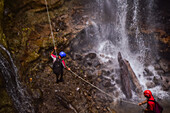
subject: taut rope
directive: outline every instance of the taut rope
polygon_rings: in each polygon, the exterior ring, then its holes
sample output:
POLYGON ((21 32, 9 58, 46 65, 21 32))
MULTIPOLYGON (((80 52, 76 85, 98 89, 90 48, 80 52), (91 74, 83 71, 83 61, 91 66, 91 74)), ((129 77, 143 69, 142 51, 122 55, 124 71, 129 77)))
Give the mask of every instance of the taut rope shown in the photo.
MULTIPOLYGON (((52 40, 53 38, 53 44, 55 48, 55 44, 54 35, 52 29, 52 25, 49 13, 47 0, 45 0, 46 7, 48 18, 49 23, 51 32, 52 40)), ((56 50, 55 51, 57 54, 56 50)))

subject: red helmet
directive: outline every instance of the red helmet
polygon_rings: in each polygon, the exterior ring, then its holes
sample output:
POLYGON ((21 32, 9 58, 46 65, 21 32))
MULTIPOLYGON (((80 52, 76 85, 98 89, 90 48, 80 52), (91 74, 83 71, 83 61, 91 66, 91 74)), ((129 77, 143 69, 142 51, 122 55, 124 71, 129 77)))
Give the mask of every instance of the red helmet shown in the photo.
POLYGON ((144 96, 150 98, 152 95, 151 91, 149 90, 145 90, 144 92, 144 96))

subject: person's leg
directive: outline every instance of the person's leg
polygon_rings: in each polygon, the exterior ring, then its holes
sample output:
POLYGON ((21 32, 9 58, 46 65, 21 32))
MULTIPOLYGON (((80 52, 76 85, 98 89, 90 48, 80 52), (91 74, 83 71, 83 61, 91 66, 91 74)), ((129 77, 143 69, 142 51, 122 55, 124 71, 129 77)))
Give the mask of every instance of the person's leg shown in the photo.
POLYGON ((60 82, 59 81, 59 76, 60 75, 56 74, 56 83, 60 82))
POLYGON ((60 81, 63 82, 63 71, 62 69, 60 76, 60 81))

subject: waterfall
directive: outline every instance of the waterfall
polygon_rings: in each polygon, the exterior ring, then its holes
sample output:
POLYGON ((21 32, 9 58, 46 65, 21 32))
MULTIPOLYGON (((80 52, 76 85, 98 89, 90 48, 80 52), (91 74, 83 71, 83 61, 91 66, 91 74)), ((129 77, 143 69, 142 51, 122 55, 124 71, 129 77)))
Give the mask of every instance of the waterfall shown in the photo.
POLYGON ((9 95, 11 96, 15 106, 19 113, 35 113, 33 106, 31 104, 32 100, 30 96, 27 92, 25 88, 22 87, 21 84, 18 79, 17 69, 10 54, 8 50, 1 45, 0 46, 0 47, 3 51, 4 54, 0 53, 0 72, 1 72, 6 84, 6 88, 9 95), (7 60, 4 56, 6 55, 7 56, 9 60, 7 60))
MULTIPOLYGON (((153 36, 151 35, 146 36, 142 34, 141 30, 142 26, 142 22, 146 24, 148 29, 153 25, 155 24, 154 17, 155 19, 154 12, 155 2, 154 0, 146 1, 143 2, 139 0, 104 0, 96 0, 93 10, 91 12, 93 16, 91 16, 90 20, 92 24, 92 28, 86 29, 85 37, 88 38, 89 44, 92 43, 93 47, 89 50, 91 51, 95 51, 98 55, 100 58, 102 62, 106 62, 110 60, 110 59, 114 61, 114 64, 113 64, 107 67, 111 67, 118 68, 118 62, 114 59, 117 59, 118 52, 121 52, 123 57, 124 58, 128 60, 143 88, 143 90, 147 89, 146 83, 152 81, 145 77, 143 73, 146 68, 150 70, 154 75, 152 76, 159 76, 154 69, 152 63, 156 59, 152 58, 158 56, 157 50, 157 46, 156 48, 157 43, 153 36), (145 7, 146 9, 142 8, 145 7)), ((154 95, 167 94, 163 91, 158 94, 156 90, 161 90, 159 86, 154 88, 150 88, 150 90, 155 91, 154 95)), ((115 71, 114 74, 116 73, 115 71)))

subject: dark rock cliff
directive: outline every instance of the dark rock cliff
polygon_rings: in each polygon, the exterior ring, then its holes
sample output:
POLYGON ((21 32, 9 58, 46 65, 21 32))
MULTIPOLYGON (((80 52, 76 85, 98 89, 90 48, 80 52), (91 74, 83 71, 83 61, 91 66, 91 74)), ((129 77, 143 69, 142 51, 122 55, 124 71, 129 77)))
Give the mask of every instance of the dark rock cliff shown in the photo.
MULTIPOLYGON (((5 83, 1 72, 0 73, 0 113, 14 113, 15 111, 13 105, 13 104, 10 97, 9 97, 7 92, 6 89, 5 83)), ((3 46, 8 46, 6 45, 5 36, 3 32, 3 28, 2 26, 3 20, 4 4, 4 0, 0 0, 0 40, 1 44, 5 45, 3 46)))

